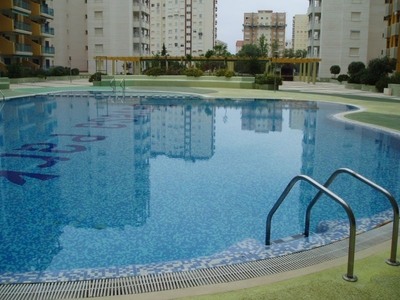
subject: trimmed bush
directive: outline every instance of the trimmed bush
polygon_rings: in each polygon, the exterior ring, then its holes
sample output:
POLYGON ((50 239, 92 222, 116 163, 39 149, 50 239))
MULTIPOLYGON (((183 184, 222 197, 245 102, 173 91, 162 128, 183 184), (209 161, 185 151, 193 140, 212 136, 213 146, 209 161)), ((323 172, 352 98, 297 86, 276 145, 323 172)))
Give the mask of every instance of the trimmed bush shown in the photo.
POLYGON ((215 74, 218 78, 219 77, 225 76, 227 70, 225 69, 220 69, 216 71, 215 74))
POLYGON ((22 64, 18 63, 14 63, 6 66, 7 72, 7 77, 12 78, 21 78, 23 75, 23 68, 22 64))
POLYGON ((337 79, 339 82, 348 81, 349 77, 347 74, 342 74, 338 76, 337 79))
POLYGON ((97 81, 101 81, 102 74, 103 75, 107 75, 107 74, 99 72, 92 74, 89 78, 89 82, 97 81))
POLYGON ((234 71, 228 70, 225 72, 225 77, 230 78, 237 75, 236 74, 234 71))
POLYGON ((267 84, 275 84, 275 81, 277 85, 282 85, 283 81, 282 82, 282 77, 278 76, 262 74, 260 74, 255 76, 255 83, 260 85, 267 84))
POLYGON ((149 69, 144 72, 145 75, 152 76, 156 76, 165 75, 165 69, 164 69, 160 67, 153 67, 149 69))
POLYGON ((204 73, 201 69, 193 68, 189 68, 184 72, 186 76, 197 77, 203 76, 204 74, 204 73))
POLYGON ((330 72, 330 73, 334 75, 335 76, 340 73, 341 69, 339 65, 333 65, 332 67, 331 65, 330 72))
POLYGON ((375 85, 375 86, 379 92, 383 92, 384 88, 387 88, 389 83, 390 83, 390 78, 386 76, 381 78, 380 78, 375 85))
POLYGON ((78 68, 73 68, 71 71, 71 75, 76 76, 77 74, 78 76, 80 72, 78 68))

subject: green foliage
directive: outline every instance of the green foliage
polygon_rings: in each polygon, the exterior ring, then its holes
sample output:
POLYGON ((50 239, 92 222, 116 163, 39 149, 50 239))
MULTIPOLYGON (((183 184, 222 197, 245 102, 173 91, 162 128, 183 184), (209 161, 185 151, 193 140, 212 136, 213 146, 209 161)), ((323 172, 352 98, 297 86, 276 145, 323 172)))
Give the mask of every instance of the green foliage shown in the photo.
POLYGON ((236 76, 236 73, 234 71, 228 70, 225 72, 225 77, 230 78, 236 76))
POLYGON ((78 68, 73 68, 71 71, 71 75, 76 76, 77 74, 78 76, 80 72, 78 68))
POLYGON ((340 73, 341 69, 339 65, 334 65, 330 67, 330 73, 334 75, 335 76, 340 73))
POLYGON ((269 49, 269 44, 267 43, 266 38, 264 34, 262 34, 259 40, 259 42, 258 46, 260 50, 260 55, 263 57, 267 57, 269 52, 268 47, 269 49))
POLYGON ((89 77, 89 82, 100 81, 101 81, 102 74, 103 75, 107 75, 107 74, 99 72, 97 72, 93 74, 89 77))
POLYGON ((203 76, 204 74, 202 70, 197 68, 188 68, 184 73, 186 76, 197 77, 203 76))
POLYGON ((357 61, 358 62, 353 62, 349 64, 348 69, 349 78, 348 82, 351 83, 361 83, 361 76, 364 69, 365 71, 365 65, 363 62, 357 61))
POLYGON ((219 77, 225 76, 227 70, 225 69, 220 69, 216 71, 215 74, 218 78, 219 77))
POLYGON ((212 57, 215 53, 213 50, 209 50, 205 53, 205 57, 208 59, 212 57))
POLYGON ((282 77, 278 76, 263 74, 259 74, 255 76, 255 83, 260 85, 265 84, 275 84, 276 81, 276 85, 282 85, 283 81, 282 82, 282 77))
POLYGON ((23 75, 23 68, 22 64, 18 63, 14 63, 6 66, 7 72, 7 77, 12 78, 21 78, 23 75))
POLYGON ((69 69, 61 66, 56 66, 54 67, 49 69, 49 76, 60 76, 69 75, 69 69))
POLYGON ((156 76, 165 75, 165 69, 158 66, 157 67, 153 67, 145 71, 144 74, 150 76, 156 76))
POLYGON ((347 74, 342 74, 338 76, 337 80, 340 82, 344 81, 348 81, 349 77, 347 74))
POLYGON ((297 51, 296 49, 295 56, 297 58, 306 58, 307 56, 308 51, 305 49, 302 50, 298 49, 297 51))
POLYGON ((387 88, 389 83, 391 83, 391 79, 387 76, 385 76, 381 78, 376 82, 375 86, 379 92, 383 92, 384 88, 387 88))
POLYGON ((234 71, 229 70, 225 69, 220 69, 216 71, 215 74, 217 77, 221 77, 225 76, 225 77, 229 78, 236 75, 234 71))
POLYGON ((166 56, 168 52, 167 51, 165 44, 163 43, 162 47, 161 56, 166 56))
POLYGON ((390 77, 390 83, 396 84, 400 84, 400 72, 397 72, 393 73, 390 77))
POLYGON ((242 48, 237 54, 238 57, 242 57, 255 58, 261 57, 262 54, 260 49, 257 45, 251 44, 244 44, 242 48))

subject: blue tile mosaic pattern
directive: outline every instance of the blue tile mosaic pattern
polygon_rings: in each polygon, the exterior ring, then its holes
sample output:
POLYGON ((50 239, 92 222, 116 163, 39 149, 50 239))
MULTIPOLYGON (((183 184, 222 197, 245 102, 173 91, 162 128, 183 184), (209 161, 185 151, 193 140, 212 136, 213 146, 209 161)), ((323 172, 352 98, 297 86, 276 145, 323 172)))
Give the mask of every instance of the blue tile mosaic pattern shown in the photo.
MULTIPOLYGON (((83 97, 36 97, 11 101, 3 108, 0 126, 0 184, 2 192, 0 202, 0 283, 64 281, 154 274, 199 269, 274 257, 323 245, 346 237, 348 233, 346 214, 341 207, 323 197, 313 209, 311 226, 315 232, 308 238, 295 237, 303 230, 305 209, 315 193, 310 187, 299 183, 274 217, 272 224, 272 239, 278 242, 269 247, 264 246, 266 216, 291 178, 299 173, 311 176, 321 183, 338 167, 349 167, 389 189, 397 199, 400 195, 399 177, 400 139, 378 131, 368 130, 333 120, 330 115, 354 108, 315 102, 265 101, 218 99, 205 101, 192 95, 187 102, 182 97, 153 95, 113 98, 87 95, 83 97)), ((348 201, 357 216, 357 232, 369 230, 391 219, 388 202, 372 191, 364 189, 344 176, 332 185, 332 190, 348 201)))
MULTIPOLYGON (((232 246, 219 253, 206 257, 201 257, 189 260, 175 261, 142 265, 136 265, 121 267, 115 267, 96 269, 82 269, 63 271, 54 271, 32 272, 20 274, 16 273, 5 273, 0 275, 0 284, 7 283, 55 282, 83 280, 91 280, 109 278, 116 278, 133 276, 188 271, 253 261, 281 256, 303 251, 322 246, 347 238, 349 234, 349 225, 347 220, 340 220, 336 221, 324 221, 319 224, 319 228, 323 228, 324 232, 317 232, 313 233, 307 238, 303 237, 297 238, 288 237, 278 243, 274 243, 270 246, 266 246, 255 239, 247 239, 232 246)), ((391 209, 370 218, 358 219, 357 234, 376 228, 386 223, 394 217, 391 209)))

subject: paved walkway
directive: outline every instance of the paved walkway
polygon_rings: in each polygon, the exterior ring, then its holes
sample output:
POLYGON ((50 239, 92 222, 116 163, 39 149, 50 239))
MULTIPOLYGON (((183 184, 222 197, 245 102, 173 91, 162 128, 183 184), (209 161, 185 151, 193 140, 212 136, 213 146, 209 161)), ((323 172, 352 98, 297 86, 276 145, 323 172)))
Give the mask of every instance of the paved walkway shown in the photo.
MULTIPOLYGON (((308 93, 323 94, 331 96, 336 95, 349 95, 367 97, 392 99, 396 99, 400 100, 400 97, 388 96, 383 94, 351 89, 346 89, 344 85, 332 83, 322 83, 310 84, 302 82, 284 82, 282 86, 279 87, 280 90, 275 92, 271 91, 252 90, 244 89, 222 89, 210 88, 210 90, 217 92, 217 91, 232 90, 237 97, 267 95, 274 95, 280 98, 288 94, 287 92, 308 93)), ((50 81, 14 84, 9 85, 11 90, 23 92, 23 90, 38 89, 42 90, 48 88, 49 92, 56 88, 61 89, 65 88, 69 89, 73 88, 96 89, 87 79, 77 79, 79 80, 65 81, 50 81)), ((203 90, 202 88, 178 88, 175 90, 203 90)), ((129 90, 136 89, 144 90, 145 89, 149 89, 150 87, 139 88, 127 87, 129 90)), ((169 90, 172 88, 160 88, 155 89, 160 90, 164 89, 169 90)))

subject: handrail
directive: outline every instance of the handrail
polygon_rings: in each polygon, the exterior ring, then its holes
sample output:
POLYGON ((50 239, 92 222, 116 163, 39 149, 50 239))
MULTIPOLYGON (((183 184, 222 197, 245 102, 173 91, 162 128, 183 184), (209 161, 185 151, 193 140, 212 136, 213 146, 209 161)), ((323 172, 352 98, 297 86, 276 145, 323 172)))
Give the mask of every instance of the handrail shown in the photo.
MULTIPOLYGON (((397 203, 395 199, 392 194, 385 189, 375 183, 352 170, 347 168, 340 168, 333 173, 329 178, 323 186, 327 188, 331 185, 338 175, 342 173, 346 173, 363 182, 386 196, 390 202, 392 206, 393 210, 393 223, 392 238, 391 253, 390 258, 385 261, 390 265, 399 266, 400 264, 396 259, 398 238, 399 224, 399 208, 397 203)), ((310 220, 311 210, 316 203, 322 195, 322 193, 320 190, 307 207, 306 215, 305 230, 304 235, 307 236, 309 235, 310 220)))
POLYGON ((5 97, 4 93, 0 90, 1 95, 2 94, 3 99, 2 103, 3 102, 0 108, 0 112, 1 111, 5 104, 5 97))
POLYGON ((112 88, 113 92, 116 92, 116 82, 114 77, 110 82, 110 87, 112 88), (113 84, 114 82, 114 86, 113 84))
POLYGON ((126 87, 125 79, 122 79, 120 83, 120 87, 121 87, 124 92, 126 87))
POLYGON ((355 247, 356 229, 356 220, 353 212, 350 206, 341 198, 332 192, 324 186, 320 184, 311 178, 305 175, 298 175, 293 178, 287 186, 269 213, 267 218, 266 225, 266 245, 270 245, 271 223, 272 217, 283 201, 297 182, 297 181, 304 180, 308 182, 319 190, 320 192, 325 194, 341 205, 345 210, 348 216, 350 225, 349 241, 348 260, 347 274, 343 274, 343 278, 348 281, 357 281, 357 277, 353 274, 354 268, 355 247))

